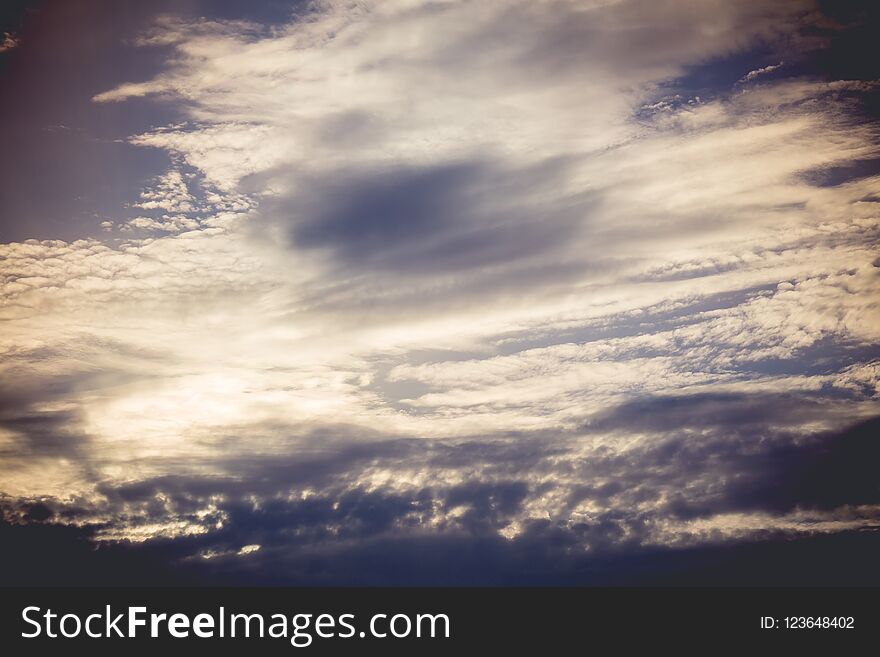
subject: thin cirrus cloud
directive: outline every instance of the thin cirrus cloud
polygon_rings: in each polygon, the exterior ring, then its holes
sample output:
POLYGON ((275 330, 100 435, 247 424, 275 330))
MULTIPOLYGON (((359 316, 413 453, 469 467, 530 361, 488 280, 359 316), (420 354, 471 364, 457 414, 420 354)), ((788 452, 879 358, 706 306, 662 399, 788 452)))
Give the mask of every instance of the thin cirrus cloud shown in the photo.
POLYGON ((129 136, 130 148, 159 149, 170 163, 129 205, 143 216, 107 222, 106 236, 69 242, 32 240, 2 245, 3 305, 0 473, 6 517, 24 524, 41 504, 50 523, 77 525, 101 542, 174 543, 180 562, 262 582, 269 572, 286 581, 360 581, 349 564, 420 549, 448 568, 465 543, 496 564, 499 579, 532 559, 548 582, 589 557, 876 528, 880 503, 863 467, 878 396, 877 176, 866 175, 821 185, 815 175, 879 157, 874 123, 859 114, 860 98, 877 90, 872 80, 824 78, 803 72, 830 21, 810 2, 400 2, 318 2, 297 10, 285 24, 163 16, 132 47, 171 49, 165 69, 153 79, 126 83, 94 95, 94 104, 159 101, 187 119, 129 136), (697 69, 758 50, 771 53, 711 93, 692 94, 680 81, 697 69))

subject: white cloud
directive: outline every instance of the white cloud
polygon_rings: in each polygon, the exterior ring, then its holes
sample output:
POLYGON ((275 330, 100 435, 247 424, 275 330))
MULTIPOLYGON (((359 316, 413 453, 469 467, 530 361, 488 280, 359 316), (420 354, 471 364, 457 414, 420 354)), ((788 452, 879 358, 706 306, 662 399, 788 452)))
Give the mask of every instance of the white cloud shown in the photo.
POLYGON ((195 199, 189 192, 187 183, 182 173, 178 170, 172 169, 158 179, 154 187, 141 191, 139 203, 134 203, 134 207, 145 209, 160 209, 169 212, 187 213, 193 211, 195 199))
POLYGON ((781 68, 785 64, 781 62, 775 65, 770 65, 750 71, 738 81, 741 84, 750 82, 759 77, 773 72, 781 68))

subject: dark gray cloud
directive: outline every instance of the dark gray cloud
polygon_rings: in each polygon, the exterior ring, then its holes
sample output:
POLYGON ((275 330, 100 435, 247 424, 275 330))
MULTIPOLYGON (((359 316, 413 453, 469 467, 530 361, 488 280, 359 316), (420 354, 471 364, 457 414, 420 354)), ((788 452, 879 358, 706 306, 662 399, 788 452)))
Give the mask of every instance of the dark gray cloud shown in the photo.
POLYGON ((792 541, 774 541, 683 549, 647 549, 610 555, 582 554, 570 549, 573 540, 563 532, 536 531, 515 543, 498 538, 443 535, 370 540, 354 543, 337 543, 312 549, 279 551, 270 555, 255 553, 250 560, 182 561, 197 545, 197 541, 160 542, 143 545, 105 545, 95 550, 88 529, 46 524, 12 525, 0 521, 0 537, 11 562, 25 566, 0 572, 2 585, 102 585, 106 586, 219 585, 440 585, 691 585, 695 586, 840 585, 868 586, 880 584, 875 564, 880 532, 847 532, 792 541), (846 553, 847 559, 834 558, 846 553))
MULTIPOLYGON (((401 439, 364 441, 346 435, 346 427, 326 428, 323 436, 337 435, 336 445, 324 443, 323 453, 233 460, 212 468, 215 476, 168 475, 122 485, 102 484, 103 512, 135 528, 171 518, 196 523, 223 521, 202 534, 155 539, 142 553, 171 555, 182 572, 253 582, 336 583, 468 583, 554 581, 565 573, 582 582, 625 579, 624 564, 645 559, 638 578, 664 578, 665 562, 684 568, 677 557, 644 545, 659 521, 687 522, 720 514, 760 512, 779 517, 798 510, 830 511, 880 503, 880 491, 874 471, 880 418, 858 423, 843 430, 804 434, 795 427, 828 417, 827 400, 794 395, 756 396, 730 394, 637 400, 604 413, 588 427, 588 434, 515 436, 458 442, 401 439), (538 497, 564 493, 569 511, 588 501, 602 511, 580 520, 564 513, 544 519, 522 514, 538 497), (431 485, 374 486, 365 483, 376 468, 398 472, 425 467, 437 473, 431 485), (584 453, 581 447, 591 434, 611 435, 623 441, 635 431, 649 435, 638 448, 621 451, 612 446, 584 453), (508 540, 498 531, 517 518, 522 530, 508 540), (415 573, 416 553, 435 569, 415 573), (257 552, 238 554, 243 546, 260 545, 257 552), (454 482, 440 473, 459 472, 454 482), (209 500, 214 507, 206 519, 204 510, 209 500), (351 564, 366 568, 360 575, 351 564)), ((48 500, 3 503, 6 522, 51 523, 87 520, 99 533, 105 525, 88 520, 93 510, 48 500)), ((785 534, 771 526, 751 539, 785 534)))
POLYGON ((88 452, 89 442, 87 435, 77 428, 80 422, 79 413, 65 411, 43 412, 22 409, 15 412, 4 411, 0 417, 0 426, 12 435, 11 443, 0 448, 0 453, 7 458, 64 457, 78 457, 88 452))
POLYGON ((565 161, 550 161, 527 169, 507 170, 491 162, 467 161, 448 164, 375 171, 338 171, 328 177, 309 181, 296 195, 285 200, 269 202, 261 209, 268 216, 289 221, 291 238, 298 247, 327 249, 337 257, 343 269, 388 271, 420 276, 462 272, 504 264, 508 268, 562 245, 570 237, 577 224, 588 219, 589 199, 556 195, 552 204, 546 203, 546 195, 552 194, 565 170, 565 161))

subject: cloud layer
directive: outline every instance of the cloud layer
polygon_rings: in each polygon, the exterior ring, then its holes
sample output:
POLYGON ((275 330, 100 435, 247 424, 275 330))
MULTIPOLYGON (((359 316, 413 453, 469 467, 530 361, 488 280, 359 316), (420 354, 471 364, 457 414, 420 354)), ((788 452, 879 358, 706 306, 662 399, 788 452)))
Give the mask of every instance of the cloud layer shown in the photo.
POLYGON ((0 489, 7 522, 77 525, 101 542, 179 542, 180 558, 261 581, 270 570, 292 581, 338 581, 330 555, 368 554, 390 541, 422 551, 467 543, 521 564, 536 554, 571 565, 616 554, 877 529, 880 503, 869 469, 880 379, 880 265, 877 258, 879 177, 869 173, 832 177, 879 157, 876 125, 859 112, 875 81, 811 76, 804 63, 837 26, 810 2, 415 2, 310 2, 282 25, 165 16, 132 47, 170 49, 160 75, 94 95, 94 104, 160 101, 187 118, 129 137, 130 148, 160 149, 169 168, 129 202, 139 216, 105 221, 103 238, 1 244, 0 489), (748 56, 760 57, 714 87, 689 88, 690 81, 748 56))

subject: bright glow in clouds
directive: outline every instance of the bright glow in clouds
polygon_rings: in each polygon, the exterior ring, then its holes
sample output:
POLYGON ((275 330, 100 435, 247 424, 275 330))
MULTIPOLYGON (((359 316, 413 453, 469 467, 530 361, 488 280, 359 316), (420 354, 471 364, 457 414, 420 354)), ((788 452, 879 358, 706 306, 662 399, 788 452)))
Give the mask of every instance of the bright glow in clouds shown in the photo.
POLYGON ((95 103, 139 103, 146 97, 177 107, 188 120, 130 137, 131 148, 162 149, 170 169, 130 202, 144 216, 108 224, 102 239, 0 244, 3 421, 0 430, 0 487, 9 518, 36 501, 58 513, 53 521, 98 526, 103 541, 200 536, 198 555, 216 560, 276 558, 282 542, 267 529, 231 538, 227 503, 262 511, 265 505, 327 499, 325 517, 278 529, 305 547, 368 534, 485 533, 513 541, 547 523, 570 532, 581 552, 637 545, 685 545, 877 526, 879 506, 855 499, 742 502, 750 477, 777 477, 760 459, 816 446, 832 433, 877 414, 880 320, 877 254, 880 179, 868 175, 825 186, 816 175, 880 156, 875 125, 855 119, 857 96, 873 83, 785 75, 789 58, 817 45, 804 35, 816 15, 810 2, 449 1, 315 2, 282 25, 164 18, 135 47, 172 47, 164 72, 99 93, 95 103), (728 86, 698 97, 677 91, 674 82, 696 68, 766 44, 785 43, 794 51, 734 73, 728 86), (345 507, 353 493, 405 500, 392 521, 375 526, 345 507))

